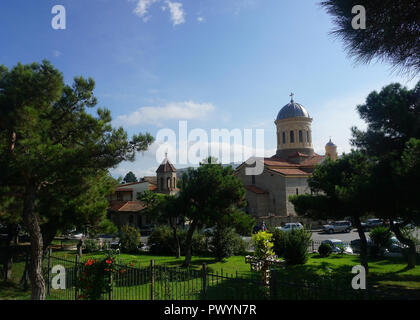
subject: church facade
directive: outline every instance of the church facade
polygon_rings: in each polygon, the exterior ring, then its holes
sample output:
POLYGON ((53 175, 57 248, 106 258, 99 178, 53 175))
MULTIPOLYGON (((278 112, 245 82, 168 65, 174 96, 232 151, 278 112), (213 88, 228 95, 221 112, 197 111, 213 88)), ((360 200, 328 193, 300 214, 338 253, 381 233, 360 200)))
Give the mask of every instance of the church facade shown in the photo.
POLYGON ((312 142, 312 120, 307 110, 300 104, 293 101, 293 94, 291 101, 280 110, 275 121, 277 137, 277 149, 276 154, 269 158, 257 158, 256 161, 262 162, 264 168, 261 175, 246 175, 246 162, 242 164, 236 169, 235 174, 242 182, 246 190, 247 212, 259 222, 263 221, 268 225, 277 226, 287 222, 302 222, 306 224, 313 223, 312 221, 304 221, 296 216, 293 204, 287 199, 291 195, 310 193, 307 180, 311 175, 315 166, 320 163, 328 156, 333 160, 337 160, 337 148, 330 140, 326 146, 326 155, 321 155, 314 153, 312 142))

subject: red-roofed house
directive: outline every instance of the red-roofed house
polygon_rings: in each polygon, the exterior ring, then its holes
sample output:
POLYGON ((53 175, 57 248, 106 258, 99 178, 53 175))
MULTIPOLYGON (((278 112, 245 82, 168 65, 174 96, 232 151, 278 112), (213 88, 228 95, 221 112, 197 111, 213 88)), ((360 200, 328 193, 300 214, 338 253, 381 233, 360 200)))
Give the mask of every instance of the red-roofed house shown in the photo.
POLYGON ((153 177, 148 176, 143 178, 138 182, 125 184, 118 186, 113 194, 109 198, 110 204, 108 212, 111 219, 118 227, 126 224, 140 228, 145 225, 153 223, 154 219, 144 214, 145 204, 137 199, 139 194, 140 194, 147 190, 160 193, 175 194, 178 190, 176 187, 177 182, 176 171, 175 167, 170 163, 166 156, 164 160, 157 170, 157 176, 153 177))

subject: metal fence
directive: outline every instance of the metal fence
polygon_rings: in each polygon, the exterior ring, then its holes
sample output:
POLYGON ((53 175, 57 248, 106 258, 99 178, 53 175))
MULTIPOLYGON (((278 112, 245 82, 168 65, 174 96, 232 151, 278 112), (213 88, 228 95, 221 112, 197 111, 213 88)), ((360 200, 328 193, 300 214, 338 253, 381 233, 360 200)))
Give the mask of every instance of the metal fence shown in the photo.
MULTIPOLYGON (((288 282, 281 278, 277 270, 272 270, 269 285, 264 285, 259 273, 243 275, 214 272, 208 272, 207 267, 204 263, 200 269, 193 269, 155 265, 152 259, 148 267, 142 267, 118 266, 124 269, 124 273, 115 273, 112 278, 112 291, 102 295, 102 300, 264 300, 268 299, 277 300, 331 300, 338 299, 342 300, 361 299, 368 298, 361 292, 350 288, 350 280, 343 283, 336 281, 328 281, 321 283, 304 281, 288 282)), ((47 284, 47 300, 80 300, 80 293, 77 287, 77 276, 83 269, 85 264, 80 262, 77 256, 73 261, 69 259, 52 256, 45 258, 44 273, 47 284), (65 268, 66 276, 66 285, 64 290, 56 290, 51 287, 52 269, 53 265, 60 265, 65 268)))
MULTIPOLYGON (((163 265, 155 265, 152 259, 149 267, 133 267, 125 265, 114 265, 120 269, 124 269, 124 273, 117 272, 112 277, 112 292, 103 295, 101 299, 108 300, 202 300, 209 299, 214 300, 245 299, 262 299, 261 293, 264 289, 261 280, 256 277, 248 277, 220 272, 208 272, 205 263, 200 270, 187 268, 171 267, 163 265)), ((79 261, 77 256, 73 261, 67 258, 56 257, 51 255, 44 260, 44 275, 47 282, 47 298, 51 300, 78 300, 80 296, 79 288, 77 288, 77 275, 81 273, 85 265, 79 261), (56 290, 51 287, 51 281, 53 277, 52 270, 53 265, 59 265, 65 268, 66 280, 65 289, 56 290)))

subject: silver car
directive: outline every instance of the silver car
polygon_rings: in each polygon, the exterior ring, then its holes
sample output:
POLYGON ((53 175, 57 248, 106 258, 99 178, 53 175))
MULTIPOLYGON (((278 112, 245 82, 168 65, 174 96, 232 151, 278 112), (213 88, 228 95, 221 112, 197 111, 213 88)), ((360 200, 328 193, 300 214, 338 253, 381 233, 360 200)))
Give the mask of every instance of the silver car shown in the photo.
POLYGON ((348 254, 353 254, 353 251, 351 247, 347 244, 341 240, 337 239, 330 239, 322 241, 322 243, 326 243, 330 245, 332 248, 333 253, 338 253, 342 252, 348 254))
POLYGON ((331 234, 337 232, 345 232, 349 233, 351 230, 351 223, 347 221, 336 221, 335 223, 329 224, 323 226, 323 231, 331 234))

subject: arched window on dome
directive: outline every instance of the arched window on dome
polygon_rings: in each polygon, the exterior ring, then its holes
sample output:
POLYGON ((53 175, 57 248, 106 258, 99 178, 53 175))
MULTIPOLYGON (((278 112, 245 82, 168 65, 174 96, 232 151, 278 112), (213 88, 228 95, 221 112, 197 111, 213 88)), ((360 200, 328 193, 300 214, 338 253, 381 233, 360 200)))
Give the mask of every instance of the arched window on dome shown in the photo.
POLYGON ((300 143, 303 142, 303 134, 302 130, 299 130, 299 141, 300 143))
POLYGON ((282 132, 282 141, 284 145, 286 142, 286 132, 282 132))
POLYGON ((294 131, 290 131, 290 143, 294 143, 294 131))
POLYGON ((306 131, 306 142, 309 143, 309 131, 306 131))

